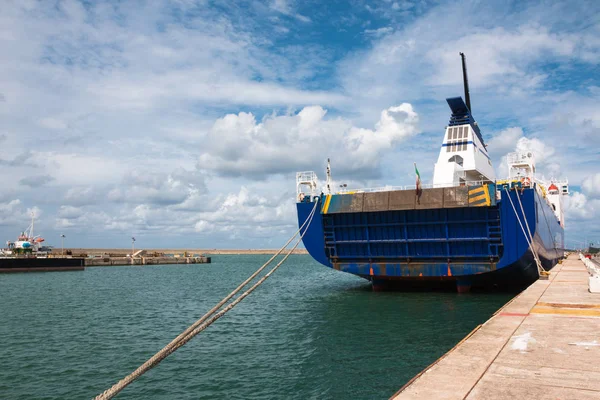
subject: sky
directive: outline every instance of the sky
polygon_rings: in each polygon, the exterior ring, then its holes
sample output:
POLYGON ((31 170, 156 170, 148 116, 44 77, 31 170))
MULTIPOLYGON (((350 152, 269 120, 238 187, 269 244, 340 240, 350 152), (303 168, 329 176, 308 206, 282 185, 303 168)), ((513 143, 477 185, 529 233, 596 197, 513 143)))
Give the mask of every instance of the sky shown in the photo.
POLYGON ((295 172, 313 170, 324 182, 327 157, 331 159, 333 179, 354 188, 414 184, 413 162, 417 162, 424 183, 430 182, 450 113, 445 98, 463 95, 459 52, 466 52, 473 110, 499 177, 506 175, 505 154, 519 149, 535 153, 539 177, 568 178, 572 193, 566 200, 566 242, 573 247, 585 241, 600 242, 600 7, 599 1, 401 1, 397 0, 330 2, 282 0, 252 1, 167 0, 141 1, 3 1, 0 17, 0 241, 12 240, 29 225, 31 212, 36 215, 35 232, 43 235, 49 245, 59 246, 62 233, 67 247, 129 247, 133 235, 139 248, 279 248, 297 228, 295 209, 295 172))

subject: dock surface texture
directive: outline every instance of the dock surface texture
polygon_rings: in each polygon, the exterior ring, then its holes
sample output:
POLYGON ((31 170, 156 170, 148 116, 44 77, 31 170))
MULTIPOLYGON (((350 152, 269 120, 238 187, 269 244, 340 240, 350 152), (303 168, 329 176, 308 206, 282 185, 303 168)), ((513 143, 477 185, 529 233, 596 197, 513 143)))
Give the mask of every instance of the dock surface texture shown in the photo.
POLYGON ((562 263, 554 267, 548 280, 538 280, 502 308, 485 323, 477 328, 450 351, 400 389, 392 398, 397 400, 412 399, 600 399, 600 294, 590 293, 588 289, 588 272, 577 254, 572 254, 562 263))

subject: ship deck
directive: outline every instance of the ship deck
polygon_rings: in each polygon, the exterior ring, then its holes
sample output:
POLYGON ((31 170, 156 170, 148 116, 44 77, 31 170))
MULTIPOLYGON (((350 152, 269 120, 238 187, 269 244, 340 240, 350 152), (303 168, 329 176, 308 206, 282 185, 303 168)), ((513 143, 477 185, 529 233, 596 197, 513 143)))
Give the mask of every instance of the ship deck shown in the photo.
POLYGON ((559 398, 600 399, 600 294, 590 293, 588 289, 588 271, 577 255, 573 254, 553 269, 548 280, 538 280, 501 309, 485 323, 477 328, 451 350, 401 388, 392 398, 397 400, 412 399, 555 399, 559 398))

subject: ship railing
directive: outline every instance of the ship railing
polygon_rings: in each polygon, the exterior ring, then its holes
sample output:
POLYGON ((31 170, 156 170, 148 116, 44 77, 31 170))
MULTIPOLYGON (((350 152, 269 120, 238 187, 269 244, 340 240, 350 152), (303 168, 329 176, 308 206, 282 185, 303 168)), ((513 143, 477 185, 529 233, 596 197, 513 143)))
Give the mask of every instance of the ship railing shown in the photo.
POLYGON ((534 160, 532 152, 528 151, 522 151, 518 152, 512 152, 507 155, 507 163, 515 165, 527 165, 532 164, 534 160))
POLYGON ((315 181, 317 180, 317 176, 315 172, 313 171, 305 171, 301 172, 297 172, 296 177, 297 182, 308 182, 315 181))
MULTIPOLYGON (((344 189, 340 190, 335 194, 348 194, 361 193, 382 192, 389 191, 412 190, 416 190, 416 185, 406 185, 402 186, 388 186, 369 188, 349 189, 344 189)), ((421 184, 421 189, 442 188, 447 188, 465 186, 480 186, 486 183, 490 183, 490 181, 484 180, 478 180, 476 181, 466 181, 459 184, 450 183, 442 184, 421 184)))
POLYGON ((520 160, 519 153, 515 152, 511 152, 506 156, 507 158, 507 163, 515 163, 519 161, 520 160))
POLYGON ((378 192, 389 191, 400 190, 404 190, 404 186, 384 186, 382 187, 369 188, 349 189, 342 189, 337 192, 339 194, 346 194, 361 193, 378 192))
POLYGON ((304 197, 313 196, 317 193, 318 187, 318 179, 316 173, 313 171, 304 171, 302 172, 297 172, 296 177, 296 181, 297 197, 298 201, 303 201, 304 197))

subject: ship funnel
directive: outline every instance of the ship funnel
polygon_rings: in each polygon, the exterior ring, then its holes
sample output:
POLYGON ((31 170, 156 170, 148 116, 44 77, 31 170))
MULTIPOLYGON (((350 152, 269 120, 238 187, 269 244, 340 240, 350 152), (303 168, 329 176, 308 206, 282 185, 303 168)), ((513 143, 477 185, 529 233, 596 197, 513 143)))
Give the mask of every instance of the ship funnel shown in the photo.
POLYGON ((463 81, 464 85, 465 99, 466 105, 468 109, 471 113, 472 115, 472 112, 470 100, 470 96, 468 82, 466 65, 466 61, 465 54, 461 52, 460 53, 462 63, 463 81))

